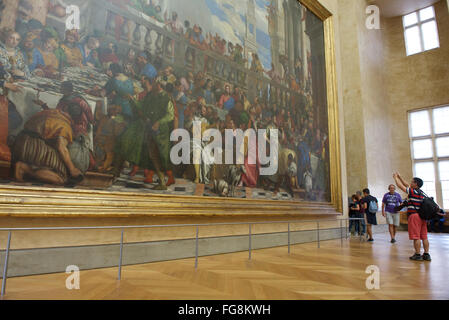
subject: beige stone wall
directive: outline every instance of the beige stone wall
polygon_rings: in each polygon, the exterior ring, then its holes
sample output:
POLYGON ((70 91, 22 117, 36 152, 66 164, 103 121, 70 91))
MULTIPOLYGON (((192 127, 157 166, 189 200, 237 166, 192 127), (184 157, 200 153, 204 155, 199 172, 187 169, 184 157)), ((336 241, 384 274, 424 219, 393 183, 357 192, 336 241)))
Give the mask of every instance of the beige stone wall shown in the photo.
POLYGON ((384 116, 388 113, 389 98, 384 78, 386 56, 384 42, 384 35, 382 30, 370 30, 365 27, 365 23, 367 16, 365 11, 370 2, 363 0, 339 0, 337 1, 321 1, 322 5, 338 9, 334 12, 336 25, 336 36, 338 56, 337 62, 340 102, 343 112, 344 121, 343 126, 346 152, 347 190, 348 194, 352 194, 366 187, 370 188, 375 196, 381 197, 390 181, 392 168, 390 158, 378 158, 381 153, 387 154, 391 153, 389 118, 384 116))
POLYGON ((449 104, 449 13, 446 1, 442 0, 435 4, 441 48, 412 56, 407 58, 401 17, 381 19, 381 30, 370 30, 365 27, 366 14, 365 10, 370 1, 364 0, 324 0, 320 1, 335 15, 336 46, 339 93, 339 102, 343 117, 344 141, 347 187, 347 193, 351 194, 367 186, 375 196, 380 197, 385 193, 388 185, 393 182, 392 171, 400 171, 407 179, 412 176, 412 168, 407 111, 434 106, 449 104))
POLYGON ((360 17, 361 11, 360 1, 343 0, 339 0, 339 10, 338 21, 340 29, 341 65, 342 63, 341 76, 339 84, 342 88, 343 92, 344 125, 345 133, 346 157, 348 188, 348 193, 351 194, 358 190, 363 186, 367 185, 366 159, 366 155, 364 151, 365 141, 363 116, 364 118, 364 110, 362 104, 362 86, 361 88, 362 77, 360 65, 360 55, 358 30, 361 25, 360 17))
POLYGON ((390 102, 390 108, 389 115, 392 119, 392 130, 394 135, 392 159, 394 169, 401 172, 404 177, 411 178, 413 173, 412 166, 407 111, 434 106, 449 104, 449 13, 446 1, 442 0, 435 5, 440 42, 440 48, 411 56, 407 57, 401 17, 388 19, 385 25, 386 45, 388 49, 387 63, 385 67, 388 72, 387 83, 390 102))
MULTIPOLYGON (((359 31, 360 68, 362 77, 361 81, 362 95, 363 117, 364 128, 367 182, 366 186, 370 188, 372 194, 379 198, 386 192, 388 185, 392 183, 392 167, 390 154, 392 150, 391 141, 391 120, 388 116, 389 112, 389 99, 387 87, 385 83, 385 77, 388 73, 385 64, 387 53, 387 48, 384 44, 384 30, 369 29, 364 26, 367 15, 361 15, 363 18, 363 24, 359 31)), ((363 5, 362 11, 364 12, 368 2, 363 5)))

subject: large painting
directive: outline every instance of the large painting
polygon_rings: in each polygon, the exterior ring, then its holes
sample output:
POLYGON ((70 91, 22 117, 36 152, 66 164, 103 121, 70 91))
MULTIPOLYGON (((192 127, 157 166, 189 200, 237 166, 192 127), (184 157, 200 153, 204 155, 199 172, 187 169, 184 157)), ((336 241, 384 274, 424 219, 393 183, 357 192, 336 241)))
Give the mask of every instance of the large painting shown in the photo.
POLYGON ((53 187, 171 195, 327 202, 331 201, 330 177, 329 130, 323 22, 297 0, 7 0, 0 2, 1 43, 0 48, 0 183, 16 186, 53 187))

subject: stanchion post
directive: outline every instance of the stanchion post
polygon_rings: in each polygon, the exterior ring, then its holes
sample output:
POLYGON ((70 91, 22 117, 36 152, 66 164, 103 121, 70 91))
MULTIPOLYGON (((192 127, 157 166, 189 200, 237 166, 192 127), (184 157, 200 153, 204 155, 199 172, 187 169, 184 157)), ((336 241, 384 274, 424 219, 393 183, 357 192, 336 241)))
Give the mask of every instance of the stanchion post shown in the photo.
POLYGON ((124 233, 124 229, 122 229, 121 232, 120 252, 119 261, 118 279, 120 282, 121 280, 122 265, 123 255, 123 249, 124 233))
POLYGON ((198 263, 199 249, 199 226, 196 226, 196 236, 195 253, 195 269, 199 268, 198 267, 198 263))
POLYGON ((317 222, 317 236, 318 248, 320 248, 320 224, 321 223, 317 222))
POLYGON ((1 298, 3 298, 4 294, 5 294, 8 268, 9 258, 10 249, 11 237, 11 231, 9 231, 8 236, 7 245, 6 249, 5 256, 4 266, 2 283, 1 292, 1 298))
POLYGON ((289 255, 291 251, 291 245, 290 230, 290 223, 288 223, 288 251, 289 255))
POLYGON ((249 225, 249 260, 253 259, 252 258, 252 227, 250 223, 249 225))
POLYGON ((348 238, 348 236, 350 232, 349 227, 348 219, 346 219, 345 222, 346 228, 345 226, 346 236, 346 241, 348 238))
POLYGON ((340 220, 340 226, 341 240, 341 245, 343 248, 343 231, 342 220, 340 220))
POLYGON ((359 230, 360 238, 360 242, 362 242, 362 225, 363 227, 362 221, 363 220, 359 219, 359 230))

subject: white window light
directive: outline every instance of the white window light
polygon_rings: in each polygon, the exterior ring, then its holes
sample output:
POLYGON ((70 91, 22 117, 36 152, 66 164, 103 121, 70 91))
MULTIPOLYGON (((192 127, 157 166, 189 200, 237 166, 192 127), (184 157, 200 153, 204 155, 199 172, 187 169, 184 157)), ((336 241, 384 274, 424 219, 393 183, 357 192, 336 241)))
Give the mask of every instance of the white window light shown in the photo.
POLYGON ((409 125, 414 176, 421 178, 424 182, 423 191, 437 200, 438 204, 447 210, 449 209, 449 125, 449 106, 443 106, 417 111, 409 112, 409 125))
POLYGON ((407 53, 408 56, 437 48, 439 48, 439 36, 434 7, 431 6, 403 16, 404 33, 407 53))

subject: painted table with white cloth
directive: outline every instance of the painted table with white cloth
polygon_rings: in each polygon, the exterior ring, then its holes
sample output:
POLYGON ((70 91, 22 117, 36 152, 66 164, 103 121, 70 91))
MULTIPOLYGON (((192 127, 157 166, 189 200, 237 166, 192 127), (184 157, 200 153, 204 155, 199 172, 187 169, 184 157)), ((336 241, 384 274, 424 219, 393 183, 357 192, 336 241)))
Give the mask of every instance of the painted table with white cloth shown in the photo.
MULTIPOLYGON (((109 78, 106 74, 101 73, 95 69, 87 68, 65 68, 62 74, 62 80, 45 78, 34 76, 28 80, 16 83, 22 87, 21 91, 17 92, 9 91, 8 97, 15 105, 17 110, 23 119, 22 125, 10 134, 16 135, 20 133, 23 129, 24 124, 34 115, 43 109, 33 102, 38 99, 46 103, 50 109, 55 109, 62 96, 60 89, 62 81, 72 81, 74 88, 74 92, 82 96, 88 103, 92 110, 93 114, 95 114, 97 102, 101 101, 105 113, 107 109, 107 99, 93 96, 84 93, 88 90, 92 89, 96 86, 104 87, 109 78)), ((90 130, 89 148, 93 151, 93 132, 90 130)))
MULTIPOLYGON (((22 88, 20 92, 9 92, 8 97, 16 106, 17 110, 23 118, 23 124, 32 116, 38 112, 42 111, 41 107, 35 104, 34 100, 39 99, 46 103, 53 110, 57 105, 62 96, 60 92, 61 83, 64 81, 72 81, 74 88, 74 92, 82 96, 88 103, 94 114, 96 108, 97 102, 100 101, 105 105, 106 99, 86 94, 86 91, 92 89, 96 86, 104 87, 109 78, 106 74, 101 73, 95 69, 87 68, 66 68, 62 74, 62 80, 38 77, 34 76, 27 81, 17 82, 22 88)), ((18 133, 23 129, 23 125, 13 133, 18 133)))

